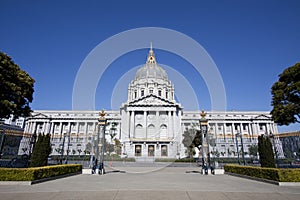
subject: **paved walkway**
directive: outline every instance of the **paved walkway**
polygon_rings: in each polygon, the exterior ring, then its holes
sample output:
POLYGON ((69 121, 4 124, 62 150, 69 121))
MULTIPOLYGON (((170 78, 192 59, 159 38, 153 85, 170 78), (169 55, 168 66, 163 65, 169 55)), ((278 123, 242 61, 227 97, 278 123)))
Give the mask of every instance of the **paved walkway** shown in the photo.
POLYGON ((119 200, 123 199, 138 200, 153 200, 160 199, 185 200, 218 199, 222 200, 227 199, 247 199, 286 200, 300 199, 300 187, 284 187, 231 176, 225 175, 206 176, 196 172, 200 168, 192 167, 168 167, 164 168, 138 167, 134 168, 130 167, 122 167, 122 173, 115 171, 118 169, 107 169, 108 173, 102 176, 96 175, 80 175, 54 180, 33 185, 0 185, 0 199, 7 200, 24 199, 37 200, 44 199, 55 200, 72 199, 76 200, 85 199, 100 199, 119 200))

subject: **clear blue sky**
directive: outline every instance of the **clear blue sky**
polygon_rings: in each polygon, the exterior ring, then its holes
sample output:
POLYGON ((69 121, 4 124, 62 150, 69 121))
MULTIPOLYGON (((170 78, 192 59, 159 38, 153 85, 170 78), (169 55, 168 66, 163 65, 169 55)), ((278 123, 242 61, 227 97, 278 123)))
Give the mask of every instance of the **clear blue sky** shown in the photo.
MULTIPOLYGON (((270 88, 284 69, 300 61, 300 25, 300 1, 295 0, 279 1, 270 0, 228 1, 129 1, 73 1, 69 0, 31 1, 0 0, 1 9, 0 50, 11 56, 16 63, 36 80, 34 99, 31 109, 47 109, 68 110, 72 109, 72 91, 76 74, 86 56, 101 42, 114 35, 127 30, 142 27, 159 27, 172 29, 188 35, 204 47, 216 64, 222 76, 225 86, 227 98, 227 110, 271 111, 271 99, 270 88)), ((122 56, 109 67, 99 82, 96 98, 96 109, 111 109, 110 100, 114 86, 120 77, 130 69, 144 63, 149 49, 135 51, 122 56)), ((189 80, 200 100, 200 107, 209 110, 210 106, 209 94, 201 77, 195 74, 192 68, 182 59, 168 52, 157 49, 156 53, 158 62, 173 67, 189 80)), ((280 130, 300 130, 299 124, 288 127, 281 127, 280 130)))

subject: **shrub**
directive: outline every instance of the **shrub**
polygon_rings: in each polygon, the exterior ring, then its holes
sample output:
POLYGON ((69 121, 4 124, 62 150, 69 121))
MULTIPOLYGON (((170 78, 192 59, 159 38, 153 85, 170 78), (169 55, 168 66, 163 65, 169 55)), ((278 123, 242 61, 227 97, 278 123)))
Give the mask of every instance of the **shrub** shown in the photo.
POLYGON ((268 168, 256 167, 248 166, 230 165, 226 165, 225 167, 224 165, 225 172, 227 172, 244 175, 248 176, 253 177, 261 178, 271 180, 282 182, 300 182, 300 169, 286 169, 268 168))
POLYGON ((32 156, 30 162, 30 167, 34 167, 47 166, 48 162, 48 156, 49 156, 51 152, 50 135, 50 134, 45 135, 39 134, 38 137, 38 139, 33 149, 33 152, 31 156, 32 156))
POLYGON ((155 162, 174 162, 177 160, 174 158, 157 158, 156 157, 155 162))
POLYGON ((74 173, 81 172, 82 168, 82 166, 77 164, 71 164, 67 165, 63 165, 49 166, 44 167, 24 168, 0 168, 0 181, 31 181, 46 178, 58 176, 68 174, 74 173))
POLYGON ((191 158, 183 158, 175 160, 175 162, 195 162, 195 160, 192 156, 191 158))
POLYGON ((258 149, 260 157, 260 162, 262 167, 276 168, 275 162, 274 155, 271 142, 269 138, 270 137, 264 137, 266 136, 262 135, 258 137, 258 149))

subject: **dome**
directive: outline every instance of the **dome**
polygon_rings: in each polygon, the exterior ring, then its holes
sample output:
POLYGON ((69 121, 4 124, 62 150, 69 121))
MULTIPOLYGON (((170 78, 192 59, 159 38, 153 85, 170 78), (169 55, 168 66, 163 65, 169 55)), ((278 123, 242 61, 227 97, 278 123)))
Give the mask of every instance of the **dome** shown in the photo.
POLYGON ((137 71, 135 78, 136 80, 139 79, 143 79, 152 78, 159 79, 168 80, 168 77, 166 71, 156 63, 156 61, 154 53, 152 49, 152 47, 149 52, 146 64, 137 71))

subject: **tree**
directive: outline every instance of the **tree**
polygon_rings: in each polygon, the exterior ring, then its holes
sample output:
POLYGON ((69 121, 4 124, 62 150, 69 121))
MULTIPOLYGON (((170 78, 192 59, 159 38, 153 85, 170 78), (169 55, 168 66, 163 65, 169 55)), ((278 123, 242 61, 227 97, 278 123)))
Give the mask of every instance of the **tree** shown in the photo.
POLYGON ((90 154, 92 150, 92 145, 89 141, 86 146, 84 151, 87 152, 84 154, 90 154))
POLYGON ((9 118, 12 113, 15 119, 19 117, 26 117, 30 115, 31 111, 29 104, 33 101, 34 83, 34 79, 29 76, 26 72, 20 69, 18 65, 13 62, 11 58, 4 53, 0 51, 0 118, 9 118))
POLYGON ((118 154, 116 155, 121 155, 122 147, 121 142, 117 139, 115 137, 114 141, 115 145, 115 152, 118 154))
POLYGON ((77 150, 79 154, 79 158, 82 151, 81 149, 77 149, 77 150))
POLYGON ((190 157, 192 157, 195 153, 194 147, 198 148, 199 152, 201 150, 202 140, 202 136, 200 131, 199 130, 191 129, 186 129, 184 132, 183 136, 183 140, 182 141, 183 145, 187 148, 186 151, 189 156, 190 157))
POLYGON ((275 163, 274 154, 272 147, 271 141, 270 141, 269 137, 264 137, 266 136, 262 135, 258 137, 258 148, 260 159, 261 167, 269 167, 274 168, 276 167, 275 163))
POLYGON ((271 112, 273 120, 280 125, 288 125, 292 123, 300 123, 300 63, 296 63, 295 65, 288 68, 283 71, 279 76, 279 80, 275 83, 273 85, 271 89, 272 95, 272 104, 273 108, 271 112))
POLYGON ((115 148, 114 150, 114 144, 109 143, 105 138, 105 152, 108 152, 109 156, 113 151, 114 153, 115 148))
POLYGON ((38 137, 38 139, 34 147, 30 162, 30 167, 34 167, 47 166, 48 162, 48 158, 52 150, 50 140, 50 134, 45 135, 39 134, 38 137))
POLYGON ((248 148, 249 154, 250 155, 254 157, 256 157, 258 152, 258 146, 256 145, 252 145, 248 148))

